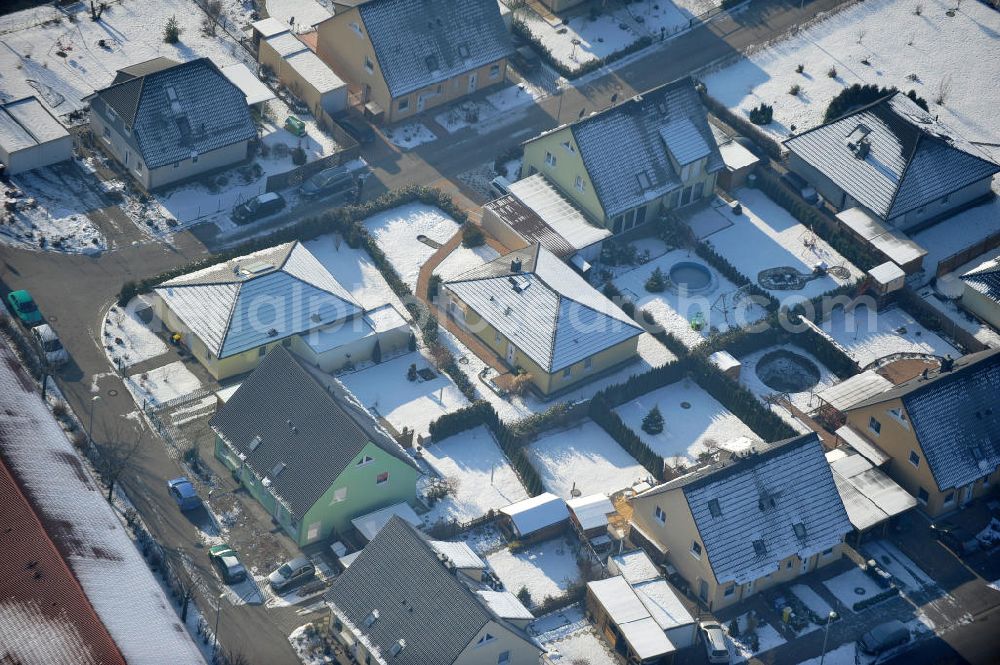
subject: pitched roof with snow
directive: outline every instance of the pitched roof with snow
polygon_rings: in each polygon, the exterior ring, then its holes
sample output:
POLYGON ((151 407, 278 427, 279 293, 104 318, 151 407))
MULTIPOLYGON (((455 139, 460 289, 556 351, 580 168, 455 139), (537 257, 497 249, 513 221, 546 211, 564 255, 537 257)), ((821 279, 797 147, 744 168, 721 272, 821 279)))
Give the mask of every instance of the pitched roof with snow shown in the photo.
POLYGON ((622 576, 589 582, 587 586, 589 591, 605 610, 609 617, 621 631, 626 640, 640 659, 644 660, 661 656, 674 652, 676 648, 671 642, 647 605, 648 602, 662 618, 663 614, 647 596, 646 603, 622 576))
POLYGON ((453 663, 490 621, 497 622, 533 646, 537 647, 525 633, 490 610, 485 600, 470 589, 463 581, 444 566, 427 540, 402 519, 394 518, 366 546, 345 572, 336 578, 325 598, 336 614, 362 636, 362 641, 382 659, 395 665, 424 665, 428 663, 453 663), (402 641, 405 646, 393 656, 392 649, 402 641))
POLYGON ((783 142, 790 151, 818 170, 857 201, 884 219, 891 219, 926 205, 964 187, 1000 172, 1000 167, 983 152, 930 115, 904 94, 898 92, 833 121, 804 132, 783 142))
POLYGON ((533 245, 510 253, 460 275, 447 283, 446 287, 548 373, 553 373, 643 333, 642 328, 556 256, 540 245, 533 245), (520 270, 513 270, 513 261, 520 261, 520 270))
POLYGON ((622 576, 631 584, 635 584, 657 578, 661 576, 661 572, 646 552, 641 549, 631 550, 609 557, 608 563, 613 572, 622 576))
POLYGON ((825 454, 833 472, 835 483, 851 522, 857 530, 862 531, 882 523, 916 506, 917 500, 861 454, 854 452, 849 453, 840 448, 825 454))
POLYGON ((605 494, 595 494, 593 495, 574 498, 567 501, 567 505, 579 522, 583 531, 608 526, 608 516, 616 512, 615 508, 609 499, 605 494))
MULTIPOLYGON (((112 507, 104 498, 104 492, 92 479, 65 434, 41 399, 34 384, 21 367, 17 358, 6 346, 0 344, 0 401, 7 411, 0 419, 0 453, 68 566, 127 663, 161 663, 165 654, 170 654, 172 663, 187 665, 204 663, 203 657, 112 507)), ((0 657, 8 642, 0 628, 0 657)), ((0 582, 0 589, 14 580, 5 576, 0 582)), ((5 554, 16 550, 0 547, 5 554)), ((39 610, 48 616, 49 608, 39 610)), ((7 514, 0 510, 0 520, 7 514)), ((47 574, 58 575, 54 569, 47 574)), ((1 605, 6 595, 0 595, 1 605)))
POLYGON ((162 67, 158 59, 141 64, 150 66, 127 68, 139 73, 122 75, 109 87, 96 91, 93 96, 114 110, 132 132, 148 169, 156 168, 256 137, 256 131, 243 92, 225 77, 209 58, 200 58, 188 62, 162 67))
POLYGON ((438 554, 444 556, 458 569, 486 569, 486 564, 482 559, 467 543, 459 541, 455 542, 447 541, 430 541, 431 545, 438 554))
MULTIPOLYGON (((514 198, 536 214, 542 224, 575 250, 581 250, 606 239, 613 235, 610 229, 592 223, 586 214, 570 200, 564 196, 543 174, 537 173, 510 184, 509 189, 514 198)), ((539 235, 537 241, 554 253, 564 259, 564 254, 557 243, 550 243, 546 234, 535 232, 539 235)), ((532 243, 531 233, 523 233, 532 243)))
POLYGON ((0 147, 9 154, 69 136, 68 132, 60 122, 56 120, 41 102, 34 96, 0 104, 0 147))
POLYGON ((484 204, 483 209, 491 211, 505 224, 511 228, 529 244, 539 243, 561 259, 565 259, 576 253, 577 248, 572 245, 540 217, 534 210, 511 193, 484 204))
POLYGON ((500 512, 506 515, 511 519, 521 536, 525 536, 568 519, 569 514, 564 501, 556 495, 546 492, 534 497, 514 503, 500 509, 500 512))
POLYGON ((205 345, 212 354, 224 358, 288 337, 344 320, 361 313, 363 309, 311 252, 296 240, 174 278, 159 285, 155 291, 171 310, 205 345))
POLYGON ((969 484, 995 471, 1000 465, 1000 406, 996 397, 1000 394, 1000 349, 989 350, 967 355, 954 361, 951 371, 936 370, 926 379, 919 376, 853 407, 857 409, 900 398, 939 490, 944 490, 969 484))
POLYGON ((271 492, 286 504, 295 518, 301 518, 331 486, 336 479, 370 441, 409 466, 415 465, 398 444, 379 428, 372 417, 344 392, 324 389, 290 352, 279 345, 274 347, 234 394, 210 421, 210 425, 260 478, 269 478, 271 492))
POLYGON ((705 552, 718 581, 744 584, 775 571, 782 560, 794 555, 804 559, 840 543, 852 526, 839 495, 820 441, 814 432, 802 436, 770 444, 758 444, 755 452, 686 475, 647 491, 646 496, 678 488, 682 490, 700 535, 705 552))
POLYGON ((647 92, 572 124, 571 130, 605 215, 610 218, 681 187, 680 171, 683 166, 707 157, 706 171, 713 172, 724 169, 724 163, 707 120, 707 113, 690 78, 686 77, 647 92))
POLYGON ((960 278, 967 286, 979 292, 996 303, 1000 303, 1000 259, 992 259, 963 274, 960 278))
POLYGON ((393 99, 508 57, 513 49, 496 0, 369 0, 358 8, 378 60, 379 68, 393 99))

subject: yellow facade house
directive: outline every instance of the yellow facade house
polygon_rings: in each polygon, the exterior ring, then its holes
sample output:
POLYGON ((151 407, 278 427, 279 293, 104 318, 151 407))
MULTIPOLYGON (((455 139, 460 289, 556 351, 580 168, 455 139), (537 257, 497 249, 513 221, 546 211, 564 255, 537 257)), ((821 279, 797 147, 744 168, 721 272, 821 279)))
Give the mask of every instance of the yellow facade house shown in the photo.
POLYGON ((538 243, 505 255, 445 282, 444 288, 448 299, 448 314, 462 326, 474 334, 510 366, 529 374, 534 387, 544 396, 553 396, 636 358, 638 338, 643 329, 557 257, 538 243))
POLYGON ((641 493, 633 499, 632 525, 656 546, 691 587, 693 594, 712 611, 720 609, 840 559, 844 538, 852 529, 818 436, 812 433, 780 442, 764 444, 641 493))
POLYGON ((955 511, 973 500, 994 490, 1000 478, 1000 350, 993 349, 965 356, 956 360, 945 359, 939 369, 917 377, 856 405, 846 412, 847 425, 890 458, 886 473, 917 499, 920 509, 932 517, 955 511))
POLYGON ((365 2, 337 2, 335 15, 318 24, 317 54, 342 78, 346 80, 370 117, 395 122, 503 82, 506 76, 507 59, 513 49, 496 0, 369 0, 365 2))
POLYGON ((726 168, 707 120, 707 113, 690 78, 684 78, 652 90, 568 125, 563 125, 525 142, 522 176, 529 177, 540 173, 596 223, 618 234, 653 220, 661 211, 679 209, 712 196, 718 173, 726 168))

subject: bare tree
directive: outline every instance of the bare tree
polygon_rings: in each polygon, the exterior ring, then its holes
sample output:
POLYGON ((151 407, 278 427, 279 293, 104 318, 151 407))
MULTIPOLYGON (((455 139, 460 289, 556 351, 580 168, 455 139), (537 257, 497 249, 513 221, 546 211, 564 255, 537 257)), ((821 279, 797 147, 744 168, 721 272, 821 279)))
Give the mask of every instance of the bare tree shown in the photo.
POLYGON ((856 32, 856 40, 858 44, 861 44, 863 39, 865 36, 867 32, 866 30, 862 28, 863 29, 858 29, 856 32))
POLYGON ((944 105, 947 99, 950 95, 952 84, 952 80, 950 75, 947 75, 940 80, 936 90, 935 103, 939 105, 944 105))
POLYGON ((203 8, 207 15, 202 24, 203 30, 206 35, 215 36, 217 25, 219 24, 223 9, 221 0, 208 0, 204 3, 203 8))
POLYGON ((98 446, 98 458, 95 465, 103 480, 108 487, 107 501, 112 501, 114 488, 119 479, 134 466, 136 454, 141 446, 141 434, 138 430, 133 433, 134 439, 125 432, 123 427, 119 424, 109 435, 107 441, 103 444, 98 446))
POLYGON ((103 12, 107 6, 105 2, 100 2, 95 6, 94 0, 90 0, 90 12, 92 21, 99 21, 103 12))

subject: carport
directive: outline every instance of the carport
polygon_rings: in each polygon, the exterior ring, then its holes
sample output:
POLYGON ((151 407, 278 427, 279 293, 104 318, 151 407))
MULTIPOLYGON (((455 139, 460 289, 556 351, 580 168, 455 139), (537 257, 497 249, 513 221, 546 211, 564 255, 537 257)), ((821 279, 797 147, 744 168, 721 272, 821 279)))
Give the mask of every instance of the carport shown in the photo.
POLYGON ((6 166, 7 174, 16 174, 50 165, 72 158, 73 143, 70 134, 62 124, 52 116, 36 97, 32 96, 0 105, 0 159, 6 166))

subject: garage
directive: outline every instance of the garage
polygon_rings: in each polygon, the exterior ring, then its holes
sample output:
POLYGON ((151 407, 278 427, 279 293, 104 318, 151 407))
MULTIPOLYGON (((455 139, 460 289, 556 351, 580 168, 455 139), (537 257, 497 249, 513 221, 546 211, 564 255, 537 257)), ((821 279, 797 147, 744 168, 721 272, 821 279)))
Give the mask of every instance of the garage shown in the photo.
POLYGON ((35 97, 29 97, 0 105, 0 161, 5 165, 7 174, 17 174, 72 158, 73 142, 71 136, 59 121, 55 119, 35 97))

